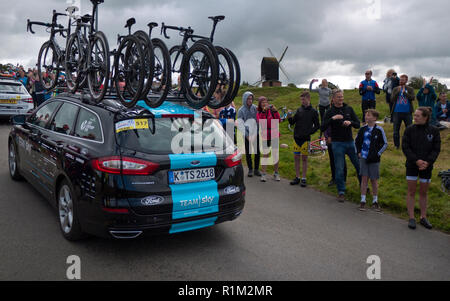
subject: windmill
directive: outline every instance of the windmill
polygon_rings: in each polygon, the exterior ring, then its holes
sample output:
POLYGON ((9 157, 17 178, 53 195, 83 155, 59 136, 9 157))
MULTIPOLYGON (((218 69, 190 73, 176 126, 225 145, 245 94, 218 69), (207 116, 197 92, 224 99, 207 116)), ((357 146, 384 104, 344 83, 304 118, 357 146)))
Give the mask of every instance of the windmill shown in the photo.
POLYGON ((288 73, 285 69, 281 63, 289 47, 287 46, 278 60, 273 53, 269 47, 267 50, 271 57, 263 57, 261 65, 261 79, 253 85, 257 86, 262 83, 263 88, 264 87, 281 86, 281 83, 279 79, 279 71, 280 69, 288 81, 291 81, 288 73))

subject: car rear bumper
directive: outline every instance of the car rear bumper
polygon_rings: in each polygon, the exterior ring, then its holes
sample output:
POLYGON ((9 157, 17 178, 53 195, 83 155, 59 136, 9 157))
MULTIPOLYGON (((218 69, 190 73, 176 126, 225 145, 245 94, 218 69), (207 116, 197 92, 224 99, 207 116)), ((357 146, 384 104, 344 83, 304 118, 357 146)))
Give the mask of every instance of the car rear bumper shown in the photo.
POLYGON ((29 115, 32 113, 29 111, 33 109, 33 107, 28 108, 30 109, 0 109, 0 116, 7 116, 24 115, 29 115))
POLYGON ((127 213, 121 214, 116 213, 102 212, 103 220, 91 221, 83 223, 82 227, 85 232, 93 235, 107 238, 128 239, 138 238, 137 237, 150 235, 173 234, 205 228, 224 222, 233 220, 239 217, 244 209, 245 201, 245 197, 243 193, 235 200, 219 206, 219 212, 184 219, 172 220, 170 214, 141 216, 136 214, 131 210, 127 213))

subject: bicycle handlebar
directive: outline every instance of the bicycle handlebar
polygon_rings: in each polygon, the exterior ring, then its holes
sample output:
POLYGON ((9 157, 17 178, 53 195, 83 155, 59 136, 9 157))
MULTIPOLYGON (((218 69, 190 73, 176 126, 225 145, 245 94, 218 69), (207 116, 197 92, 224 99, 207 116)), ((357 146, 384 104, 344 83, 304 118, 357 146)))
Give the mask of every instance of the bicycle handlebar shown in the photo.
POLYGON ((167 39, 171 39, 170 38, 167 34, 167 29, 169 29, 179 31, 186 34, 192 35, 194 31, 191 27, 186 28, 173 26, 168 26, 163 23, 162 22, 161 29, 161 35, 165 35, 163 36, 167 39))
POLYGON ((56 28, 60 29, 58 31, 64 36, 62 33, 62 32, 67 30, 63 28, 65 27, 64 26, 60 24, 54 24, 41 22, 31 21, 28 18, 27 23, 27 33, 28 31, 32 33, 32 34, 36 34, 35 33, 32 29, 32 27, 33 25, 42 26, 49 28, 56 28))

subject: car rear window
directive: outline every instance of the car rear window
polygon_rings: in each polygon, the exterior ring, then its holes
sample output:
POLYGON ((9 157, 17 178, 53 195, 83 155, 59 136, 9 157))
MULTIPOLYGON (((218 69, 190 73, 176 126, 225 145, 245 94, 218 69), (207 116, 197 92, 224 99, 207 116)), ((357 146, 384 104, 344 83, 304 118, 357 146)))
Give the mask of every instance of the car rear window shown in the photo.
POLYGON ((221 124, 218 120, 209 118, 208 119, 174 118, 156 118, 153 125, 153 119, 130 119, 117 122, 115 126, 116 135, 118 143, 121 147, 147 153, 164 154, 174 154, 201 152, 225 152, 227 148, 234 148, 234 144, 224 130, 221 124), (197 123, 200 120, 202 124, 197 123))
POLYGON ((5 83, 0 82, 0 93, 9 94, 18 94, 22 95, 23 94, 27 94, 27 92, 26 90, 21 83, 5 83))
POLYGON ((79 107, 68 103, 64 103, 60 108, 56 114, 50 126, 50 129, 59 133, 69 135, 72 131, 75 120, 79 107))

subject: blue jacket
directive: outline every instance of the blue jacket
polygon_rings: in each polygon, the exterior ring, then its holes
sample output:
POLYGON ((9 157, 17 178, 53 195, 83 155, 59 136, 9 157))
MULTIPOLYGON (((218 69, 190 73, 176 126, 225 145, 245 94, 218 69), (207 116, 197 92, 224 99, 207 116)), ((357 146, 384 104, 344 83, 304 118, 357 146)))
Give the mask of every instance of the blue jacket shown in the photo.
MULTIPOLYGON (((434 109, 435 116, 438 120, 444 114, 442 109, 441 104, 439 101, 435 106, 434 109)), ((447 101, 446 104, 446 108, 448 111, 446 115, 446 118, 450 118, 450 101, 447 101)))
POLYGON ((365 80, 361 82, 359 88, 359 92, 362 97, 362 99, 363 101, 368 100, 376 100, 375 94, 380 94, 381 91, 376 81, 373 80, 369 81, 365 80), (370 85, 373 89, 372 91, 367 90, 367 89, 370 85))
POLYGON ((418 93, 417 95, 417 99, 420 107, 429 107, 433 108, 436 102, 437 96, 434 89, 432 85, 428 84, 424 87, 429 89, 429 93, 427 94, 423 94, 424 88, 421 88, 418 93))

